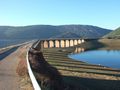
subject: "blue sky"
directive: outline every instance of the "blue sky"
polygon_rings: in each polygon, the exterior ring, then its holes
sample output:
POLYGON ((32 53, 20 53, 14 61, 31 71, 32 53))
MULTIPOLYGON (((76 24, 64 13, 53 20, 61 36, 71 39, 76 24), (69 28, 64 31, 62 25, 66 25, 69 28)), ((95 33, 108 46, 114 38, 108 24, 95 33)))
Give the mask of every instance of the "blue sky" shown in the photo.
POLYGON ((0 3, 0 25, 20 26, 32 25, 41 24, 57 25, 70 24, 79 24, 92 25, 110 29, 115 29, 120 26, 120 0, 1 0, 0 3))

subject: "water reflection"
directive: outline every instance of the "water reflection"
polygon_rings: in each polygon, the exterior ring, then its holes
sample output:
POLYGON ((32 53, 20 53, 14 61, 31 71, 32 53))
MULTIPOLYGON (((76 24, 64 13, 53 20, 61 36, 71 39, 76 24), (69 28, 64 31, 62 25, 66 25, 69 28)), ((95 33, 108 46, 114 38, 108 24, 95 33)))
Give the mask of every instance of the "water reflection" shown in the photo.
POLYGON ((105 49, 91 50, 86 50, 83 48, 76 48, 74 52, 72 54, 68 55, 70 58, 81 61, 87 62, 92 64, 103 65, 101 66, 106 66, 114 68, 120 68, 120 64, 119 66, 120 62, 120 50, 109 50, 105 49))
POLYGON ((85 49, 80 47, 76 47, 74 51, 71 53, 74 54, 80 53, 85 51, 85 49))

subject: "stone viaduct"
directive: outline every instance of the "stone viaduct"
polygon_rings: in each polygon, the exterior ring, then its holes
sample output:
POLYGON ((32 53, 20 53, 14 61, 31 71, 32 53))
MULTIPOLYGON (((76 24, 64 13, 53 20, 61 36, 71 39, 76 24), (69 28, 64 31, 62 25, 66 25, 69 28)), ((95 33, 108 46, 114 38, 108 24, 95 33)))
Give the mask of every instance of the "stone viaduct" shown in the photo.
POLYGON ((85 40, 83 39, 50 39, 46 40, 40 40, 41 44, 41 47, 46 48, 58 48, 71 47, 85 42, 85 40))

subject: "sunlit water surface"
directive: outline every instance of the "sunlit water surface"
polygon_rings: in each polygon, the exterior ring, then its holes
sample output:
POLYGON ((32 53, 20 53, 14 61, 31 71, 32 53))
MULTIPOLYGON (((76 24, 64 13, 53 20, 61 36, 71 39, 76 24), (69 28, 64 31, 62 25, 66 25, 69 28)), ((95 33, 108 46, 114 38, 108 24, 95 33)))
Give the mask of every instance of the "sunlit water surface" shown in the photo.
POLYGON ((97 64, 110 67, 115 68, 119 68, 120 70, 120 50, 108 50, 110 51, 106 50, 89 50, 91 51, 87 51, 76 54, 72 54, 68 56, 73 59, 82 61, 87 62, 93 64, 97 64))

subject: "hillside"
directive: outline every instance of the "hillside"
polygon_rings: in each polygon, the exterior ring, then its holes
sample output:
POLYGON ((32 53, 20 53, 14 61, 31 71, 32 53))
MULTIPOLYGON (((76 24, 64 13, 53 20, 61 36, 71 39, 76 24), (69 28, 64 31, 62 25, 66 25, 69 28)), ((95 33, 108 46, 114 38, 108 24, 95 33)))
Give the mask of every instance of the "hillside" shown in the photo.
POLYGON ((64 32, 66 33, 62 33, 62 34, 51 37, 52 38, 80 38, 80 36, 74 33, 70 32, 64 32))
POLYGON ((114 38, 119 39, 120 39, 120 27, 115 30, 111 32, 104 36, 104 38, 111 38, 116 39, 114 38))
POLYGON ((103 36, 110 32, 111 32, 111 30, 105 29, 99 27, 87 25, 61 25, 57 26, 47 25, 33 25, 29 26, 21 26, 17 27, 9 26, 0 26, 0 39, 42 39, 54 37, 55 38, 59 37, 60 38, 65 38, 67 32, 67 38, 76 38, 80 37, 87 38, 98 38, 103 36))

